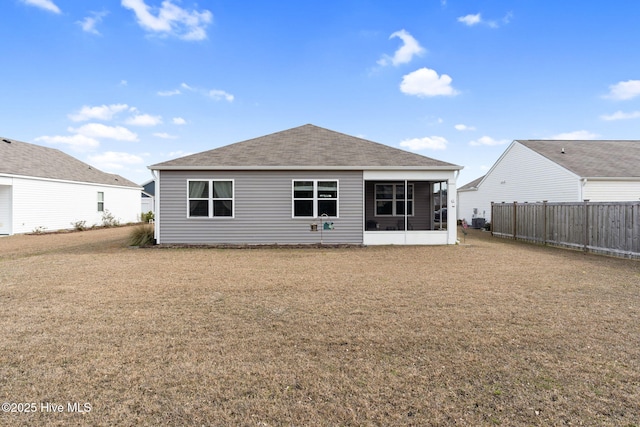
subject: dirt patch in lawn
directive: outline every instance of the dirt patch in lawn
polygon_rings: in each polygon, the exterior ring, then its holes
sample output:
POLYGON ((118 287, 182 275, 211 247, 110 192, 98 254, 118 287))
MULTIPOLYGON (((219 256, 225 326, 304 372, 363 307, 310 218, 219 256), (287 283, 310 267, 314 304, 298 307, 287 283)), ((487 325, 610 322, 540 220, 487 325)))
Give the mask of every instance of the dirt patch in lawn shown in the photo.
POLYGON ((463 245, 440 247, 266 248, 255 250, 177 248, 157 250, 127 248, 128 227, 48 236, 17 236, 0 238, 0 331, 3 337, 0 358, 0 397, 7 402, 34 404, 35 413, 0 413, 1 425, 243 425, 247 426, 310 425, 503 425, 507 426, 560 425, 640 426, 640 262, 494 239, 486 233, 471 230, 463 245))

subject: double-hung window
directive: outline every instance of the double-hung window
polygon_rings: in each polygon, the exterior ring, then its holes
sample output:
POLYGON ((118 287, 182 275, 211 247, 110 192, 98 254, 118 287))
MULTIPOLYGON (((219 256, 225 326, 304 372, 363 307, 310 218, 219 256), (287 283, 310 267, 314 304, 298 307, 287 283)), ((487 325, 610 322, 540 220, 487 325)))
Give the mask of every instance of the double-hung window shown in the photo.
POLYGON ((338 205, 338 180, 294 180, 292 189, 293 199, 292 214, 294 218, 299 217, 318 217, 325 214, 331 217, 338 217, 339 208, 338 205))
POLYGON ((188 217, 193 218, 234 217, 234 180, 188 180, 188 217))
MULTIPOLYGON (((405 188, 404 184, 375 184, 375 194, 376 216, 401 216, 405 215, 405 188)), ((407 215, 413 215, 413 184, 407 184, 407 195, 406 199, 407 205, 407 215)))
POLYGON ((104 192, 97 192, 97 211, 100 212, 104 212, 104 192))

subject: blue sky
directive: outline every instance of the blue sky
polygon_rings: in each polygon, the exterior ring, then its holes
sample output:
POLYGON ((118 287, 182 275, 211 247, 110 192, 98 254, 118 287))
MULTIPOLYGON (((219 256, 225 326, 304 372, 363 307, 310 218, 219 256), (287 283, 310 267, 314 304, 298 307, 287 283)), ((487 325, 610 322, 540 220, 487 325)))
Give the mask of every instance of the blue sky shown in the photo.
POLYGON ((510 1, 432 0, 413 1, 355 0, 257 1, 225 0, 3 0, 0 4, 0 55, 3 59, 0 69, 0 136, 55 147, 101 169, 141 183, 151 178, 148 165, 310 123, 464 166, 457 185, 464 184, 484 174, 514 139, 640 139, 640 73, 638 49, 640 42, 640 2, 624 0, 564 1, 514 0, 510 1))

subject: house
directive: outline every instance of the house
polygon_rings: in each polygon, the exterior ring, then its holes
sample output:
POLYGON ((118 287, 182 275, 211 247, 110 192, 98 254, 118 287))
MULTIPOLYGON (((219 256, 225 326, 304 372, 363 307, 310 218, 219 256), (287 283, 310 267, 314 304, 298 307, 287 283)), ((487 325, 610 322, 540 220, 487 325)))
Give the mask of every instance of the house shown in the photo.
POLYGON ((103 224, 102 218, 105 213, 112 215, 114 219, 124 223, 138 221, 140 213, 140 186, 118 175, 105 173, 56 149, 35 145, 2 137, 0 141, 0 235, 7 235, 37 231, 50 231, 73 228, 75 224, 85 221, 86 226, 103 224))
POLYGON ((344 244, 454 244, 456 240, 456 215, 449 215, 447 221, 435 221, 434 212, 445 206, 455 213, 456 178, 462 167, 308 124, 306 125, 149 166, 155 177, 156 187, 155 238, 159 244, 307 244, 317 243, 344 244))
POLYGON ((152 179, 147 181, 142 184, 143 189, 141 193, 141 213, 155 212, 155 180, 152 179))
POLYGON ((546 201, 551 202, 602 201, 637 201, 640 197, 640 140, 514 140, 492 167, 487 174, 463 186, 458 189, 458 217, 470 223, 474 218, 483 218, 487 221, 491 221, 491 203, 536 202, 546 201))

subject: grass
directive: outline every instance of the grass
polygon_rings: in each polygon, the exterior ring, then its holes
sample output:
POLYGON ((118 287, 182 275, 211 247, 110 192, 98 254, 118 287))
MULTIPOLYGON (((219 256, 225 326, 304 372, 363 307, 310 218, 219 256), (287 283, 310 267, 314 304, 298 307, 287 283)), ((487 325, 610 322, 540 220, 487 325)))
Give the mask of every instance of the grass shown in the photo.
POLYGON ((129 242, 128 242, 130 246, 148 246, 153 245, 154 241, 154 228, 153 224, 143 223, 133 227, 129 235, 129 242))
POLYGON ((0 361, 1 398, 10 402, 90 402, 91 413, 0 414, 0 425, 228 425, 258 426, 305 425, 382 426, 427 425, 596 425, 600 426, 639 425, 640 377, 640 263, 487 238, 487 234, 470 230, 465 245, 442 247, 396 247, 285 249, 131 249, 126 246, 130 227, 53 236, 20 236, 0 239, 0 331, 4 336, 0 361))

